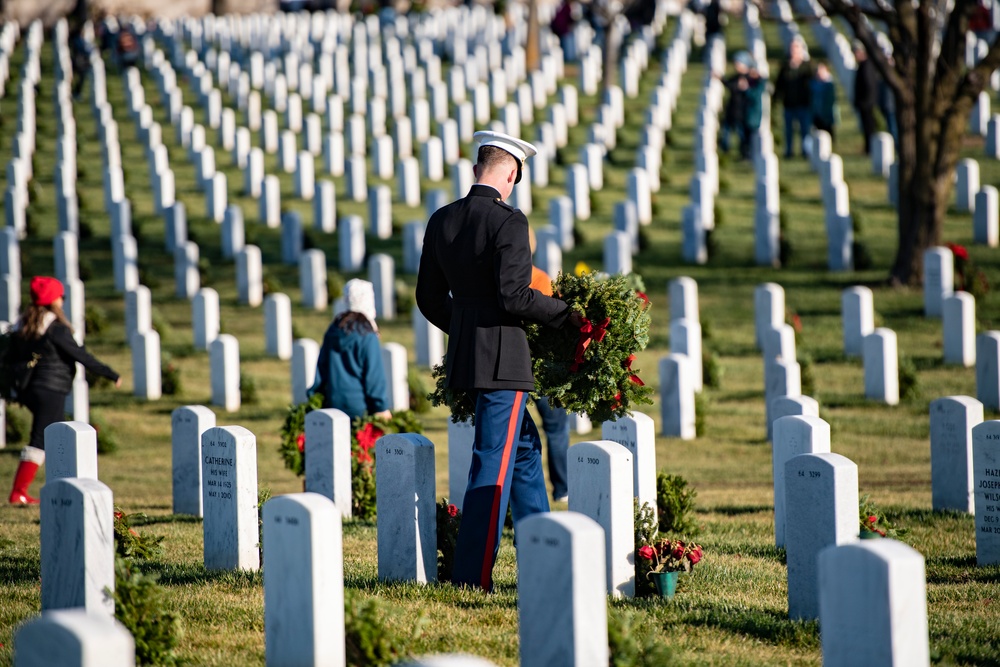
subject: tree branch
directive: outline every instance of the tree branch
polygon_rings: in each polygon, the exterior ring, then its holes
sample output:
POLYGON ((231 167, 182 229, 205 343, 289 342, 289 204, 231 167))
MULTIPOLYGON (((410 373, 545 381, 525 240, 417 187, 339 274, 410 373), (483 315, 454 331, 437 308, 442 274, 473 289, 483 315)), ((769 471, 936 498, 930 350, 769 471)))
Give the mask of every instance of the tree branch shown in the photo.
POLYGON ((969 13, 974 6, 973 0, 954 0, 954 6, 948 18, 935 68, 933 94, 938 101, 952 100, 962 80, 960 72, 964 66, 964 62, 969 13))
MULTIPOLYGON (((843 17, 851 27, 856 38, 864 45, 866 52, 888 85, 899 95, 907 95, 907 88, 904 81, 890 64, 886 55, 878 44, 874 30, 866 18, 867 10, 863 10, 857 5, 846 0, 817 0, 829 16, 839 15, 843 17)), ((896 26, 900 26, 898 13, 894 9, 892 21, 896 26)))

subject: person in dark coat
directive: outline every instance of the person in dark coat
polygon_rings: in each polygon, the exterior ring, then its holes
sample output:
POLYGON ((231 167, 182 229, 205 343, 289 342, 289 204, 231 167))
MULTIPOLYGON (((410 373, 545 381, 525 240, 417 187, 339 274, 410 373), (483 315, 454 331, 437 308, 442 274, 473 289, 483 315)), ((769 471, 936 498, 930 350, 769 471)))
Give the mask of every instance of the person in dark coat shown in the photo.
POLYGON ((869 155, 871 138, 875 131, 875 123, 874 110, 878 101, 879 77, 874 64, 868 57, 864 45, 857 40, 854 44, 854 53, 857 64, 855 75, 853 103, 858 113, 864 138, 864 153, 869 155))
POLYGON ((783 104, 785 132, 785 158, 791 158, 794 153, 794 140, 796 125, 800 136, 800 144, 804 145, 805 139, 812 127, 811 116, 810 83, 813 77, 812 68, 808 60, 804 42, 800 36, 796 36, 790 44, 788 57, 781 67, 775 86, 774 97, 783 104))
POLYGON ((550 509, 541 464, 541 443, 536 426, 524 407, 534 386, 531 357, 523 324, 525 319, 556 328, 567 322, 579 327, 583 320, 562 301, 531 289, 532 267, 527 220, 523 213, 504 203, 521 177, 523 161, 537 152, 531 144, 498 132, 477 132, 474 137, 479 145, 474 184, 467 196, 434 212, 426 227, 416 289, 416 303, 428 321, 450 334, 445 364, 447 387, 472 391, 476 396, 474 449, 456 548, 452 581, 457 585, 493 590, 492 573, 509 501, 515 524, 527 516, 550 509))
POLYGON ((77 363, 82 364, 88 371, 113 381, 116 387, 121 387, 121 379, 116 372, 96 359, 74 339, 72 327, 62 309, 64 293, 62 283, 53 277, 37 276, 31 280, 30 288, 32 302, 15 325, 15 332, 28 355, 37 355, 37 360, 30 382, 18 400, 32 412, 33 419, 29 442, 23 449, 9 500, 12 505, 36 504, 40 501, 28 495, 28 489, 45 457, 44 448, 44 431, 49 425, 63 420, 66 399, 71 391, 77 363))
POLYGON ((315 381, 307 394, 323 393, 323 408, 333 408, 344 412, 351 420, 367 414, 391 420, 389 391, 375 316, 374 286, 370 282, 353 278, 345 284, 343 297, 339 300, 334 319, 326 331, 318 357, 315 381))
POLYGON ((743 154, 746 141, 745 123, 749 67, 750 53, 741 50, 733 59, 734 73, 721 81, 728 91, 729 96, 724 107, 723 121, 719 138, 720 150, 728 155, 730 146, 730 135, 735 133, 739 139, 741 155, 743 154))

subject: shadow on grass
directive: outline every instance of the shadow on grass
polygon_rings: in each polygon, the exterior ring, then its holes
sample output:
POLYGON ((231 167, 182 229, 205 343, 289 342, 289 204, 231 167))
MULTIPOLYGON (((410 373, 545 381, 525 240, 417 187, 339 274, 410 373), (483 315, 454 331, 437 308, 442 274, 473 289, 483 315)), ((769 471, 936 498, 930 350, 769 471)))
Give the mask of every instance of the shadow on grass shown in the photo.
POLYGON ((769 505, 746 505, 744 506, 722 506, 705 509, 699 509, 697 513, 702 513, 706 514, 715 513, 731 516, 737 516, 749 514, 768 513, 773 512, 773 507, 769 505))
POLYGON ((0 558, 0 586, 23 584, 37 584, 40 580, 40 561, 38 556, 10 554, 2 554, 0 558))
POLYGON ((172 514, 168 515, 159 515, 155 516, 141 515, 130 515, 130 525, 135 526, 145 526, 161 524, 184 523, 199 524, 203 522, 202 518, 190 515, 172 514))
POLYGON ((688 625, 711 627, 758 639, 772 644, 803 649, 815 649, 819 647, 819 621, 794 621, 789 619, 786 614, 771 611, 747 609, 735 609, 729 604, 699 604, 684 615, 680 622, 688 625))
POLYGON ((166 586, 186 586, 204 584, 214 584, 223 585, 237 591, 253 589, 263 585, 263 575, 262 570, 255 571, 235 570, 206 570, 201 563, 189 564, 165 563, 158 561, 144 561, 136 564, 137 568, 144 573, 157 575, 160 583, 166 586))

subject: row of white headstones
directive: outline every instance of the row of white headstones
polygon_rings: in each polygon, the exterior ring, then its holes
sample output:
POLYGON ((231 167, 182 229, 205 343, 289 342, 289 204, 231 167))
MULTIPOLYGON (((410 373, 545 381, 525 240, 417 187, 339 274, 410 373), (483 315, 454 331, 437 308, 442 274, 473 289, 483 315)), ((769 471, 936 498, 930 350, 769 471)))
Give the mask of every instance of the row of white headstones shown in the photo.
MULTIPOLYGON (((859 650, 875 661, 891 656, 896 664, 928 664, 923 558, 907 546, 891 541, 857 543, 858 470, 853 462, 830 451, 830 425, 813 415, 779 417, 774 426, 775 541, 787 552, 789 616, 821 619, 824 659, 831 664, 858 664, 859 650), (872 576, 872 585, 859 590, 837 584, 845 572, 872 576)), ((633 495, 644 503, 655 499, 655 442, 652 419, 642 414, 604 425, 604 440, 575 444, 569 455, 570 512, 529 518, 517 526, 522 664, 545 664, 550 655, 574 656, 568 664, 590 664, 588 656, 607 654, 604 595, 629 596, 634 593, 633 495)), ((306 493, 280 497, 264 506, 265 592, 265 635, 269 663, 282 655, 321 655, 342 653, 342 635, 331 638, 316 629, 343 627, 342 589, 342 557, 339 524, 350 512, 350 426, 348 417, 335 410, 317 410, 306 416, 306 493), (293 628, 277 619, 298 618, 293 628), (304 567, 302 553, 314 554, 304 567)), ((42 491, 42 610, 81 608, 106 614, 111 609, 104 588, 113 588, 112 491, 97 481, 96 434, 86 423, 59 423, 46 430, 49 481, 42 491)), ((188 406, 173 413, 174 511, 204 516, 205 568, 256 570, 259 566, 255 435, 238 426, 216 427, 214 414, 205 407, 188 406)), ((377 484, 379 577, 385 581, 436 581, 436 551, 434 445, 421 435, 401 434, 381 438, 376 445, 377 480, 377 484)), ((970 497, 975 496, 977 559, 983 565, 1000 562, 1000 511, 996 489, 1000 487, 1000 421, 982 422, 982 406, 972 399, 949 397, 931 404, 931 435, 935 509, 972 510, 970 497)), ((466 480, 472 432, 468 427, 449 430, 450 469, 466 480)))

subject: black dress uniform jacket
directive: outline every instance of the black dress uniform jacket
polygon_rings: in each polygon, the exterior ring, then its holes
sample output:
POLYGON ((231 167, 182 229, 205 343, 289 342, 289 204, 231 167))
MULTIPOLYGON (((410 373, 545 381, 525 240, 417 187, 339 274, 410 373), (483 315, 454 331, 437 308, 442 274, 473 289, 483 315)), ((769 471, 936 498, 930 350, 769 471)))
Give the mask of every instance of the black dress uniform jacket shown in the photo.
POLYGON ((426 227, 416 289, 416 301, 423 315, 433 324, 449 334, 446 364, 448 386, 463 389, 533 391, 534 385, 530 353, 523 325, 524 319, 555 327, 562 326, 569 314, 567 303, 530 289, 531 267, 527 220, 524 214, 503 202, 498 191, 492 187, 476 184, 467 196, 440 209, 432 215, 426 227))

